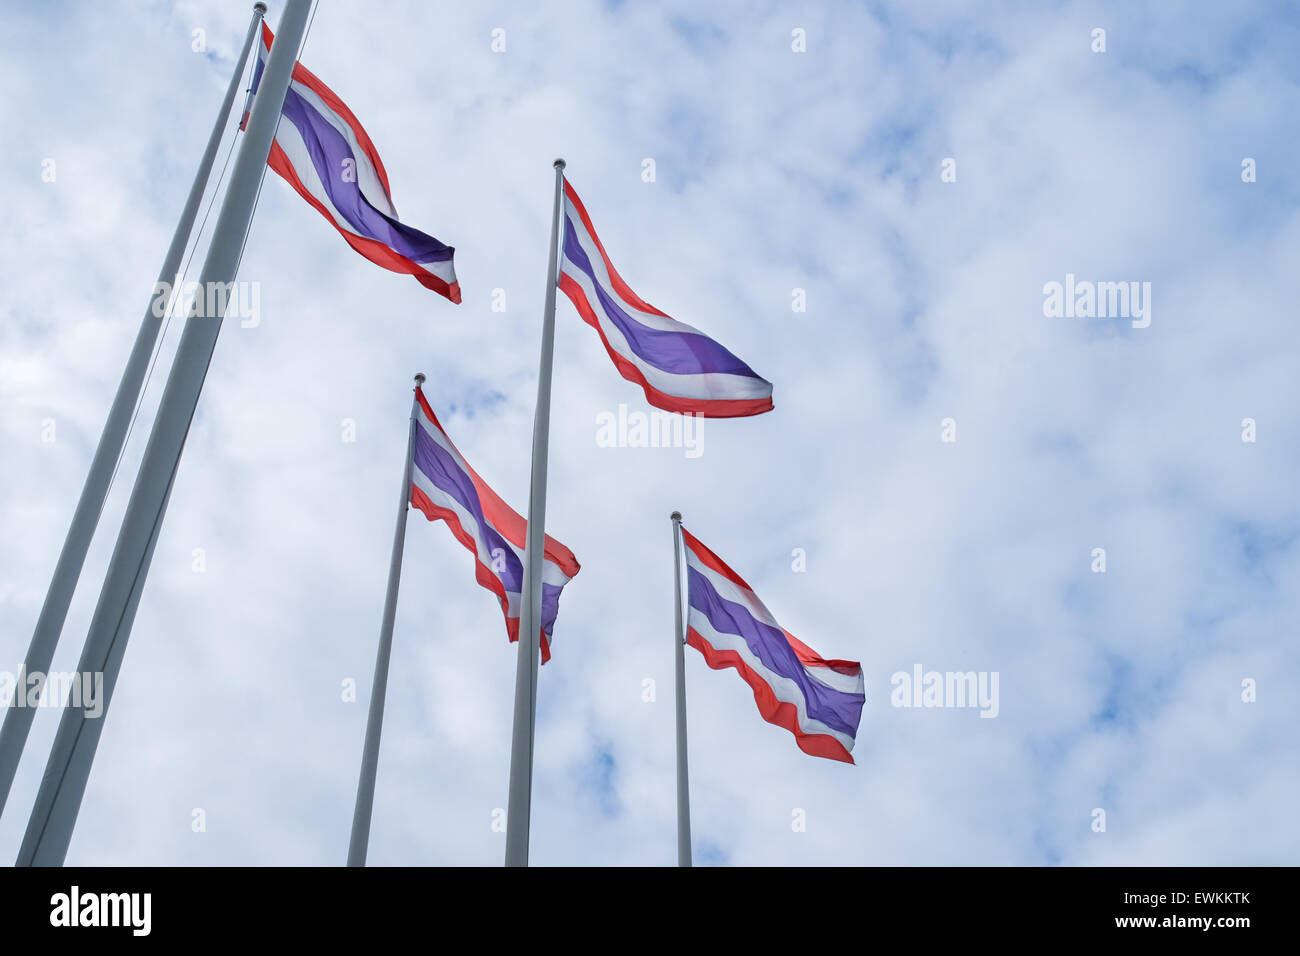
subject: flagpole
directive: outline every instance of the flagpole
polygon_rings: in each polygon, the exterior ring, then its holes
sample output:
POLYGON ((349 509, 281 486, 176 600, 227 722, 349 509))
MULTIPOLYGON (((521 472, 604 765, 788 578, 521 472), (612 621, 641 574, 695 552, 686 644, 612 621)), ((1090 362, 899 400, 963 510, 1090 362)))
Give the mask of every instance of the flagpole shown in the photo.
POLYGON ((541 571, 544 546, 549 423, 558 255, 559 227, 562 204, 565 161, 557 158, 552 165, 555 170, 555 190, 539 369, 538 394, 534 424, 530 486, 517 658, 517 666, 507 814, 507 830, 505 864, 511 866, 528 866, 532 771, 541 611, 541 571))
MULTIPOLYGON (((17 865, 62 865, 68 847, 131 628, 132 607, 145 583, 153 546, 166 510, 167 500, 224 316, 197 315, 197 301, 185 324, 80 659, 79 672, 103 673, 103 710, 98 719, 87 719, 83 710, 65 707, 18 856, 17 865)), ((229 286, 235 278, 262 177, 309 14, 311 0, 286 0, 278 36, 274 40, 200 275, 200 290, 229 286)))
POLYGON ((411 498, 413 458, 417 421, 418 391, 427 378, 423 373, 416 373, 415 383, 398 515, 393 539, 387 587, 374 673, 347 863, 348 867, 364 867, 366 861, 375 787, 377 767, 391 653, 392 637, 398 596, 408 512, 411 498))
POLYGON ((677 785, 677 835, 679 867, 692 867, 689 797, 686 701, 683 612, 682 601, 681 557, 682 551, 681 528, 682 515, 675 510, 671 515, 673 527, 675 581, 675 678, 677 785))
MULTIPOLYGON (((158 303, 168 307, 172 284, 176 282, 181 263, 248 58, 267 6, 260 2, 255 4, 246 37, 159 273, 158 281, 142 320, 106 420, 29 645, 21 673, 27 674, 48 672, 126 437, 167 308, 155 308, 158 303)), ((9 707, 0 730, 0 816, 4 809, 36 711, 30 707, 9 707)))

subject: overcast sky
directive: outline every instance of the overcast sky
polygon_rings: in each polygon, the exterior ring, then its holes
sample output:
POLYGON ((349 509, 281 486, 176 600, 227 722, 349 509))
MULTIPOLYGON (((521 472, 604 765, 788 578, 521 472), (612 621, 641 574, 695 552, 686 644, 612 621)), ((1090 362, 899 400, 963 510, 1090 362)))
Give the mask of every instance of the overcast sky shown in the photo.
MULTIPOLYGON (((1297 411, 1300 19, 1286 4, 967 3, 829 4, 321 2, 301 58, 359 117, 382 155, 403 220, 456 247, 461 306, 365 261, 274 173, 266 179, 239 277, 260 286, 260 325, 226 322, 190 436, 67 862, 71 864, 340 864, 345 861, 414 372, 465 457, 516 509, 525 509, 554 158, 561 155, 615 265, 644 300, 714 336, 775 385, 773 413, 704 425, 702 452, 598 445, 598 415, 649 410, 563 296, 558 305, 547 531, 575 550, 583 570, 565 591, 539 693, 532 855, 535 864, 671 864, 674 845, 671 511, 750 582, 783 626, 825 656, 862 661, 867 695, 852 766, 803 755, 788 732, 761 721, 745 683, 687 650, 691 791, 697 864, 1247 864, 1297 861, 1300 415, 1297 411), (998 673, 999 710, 891 707, 892 674, 922 670, 998 673), (1075 280, 1150 283, 1149 320, 1046 316, 1044 285, 1075 280)), ((7 226, 0 234, 0 670, 21 663, 109 403, 246 28, 250 2, 24 3, 6 0, 0 42, 1 177, 7 226)), ((446 527, 411 513, 371 839, 371 864, 500 864, 515 660, 497 604, 446 527)), ((54 662, 74 669, 179 330, 171 325, 54 662)), ((0 862, 14 858, 58 720, 41 711, 0 830, 0 862)))

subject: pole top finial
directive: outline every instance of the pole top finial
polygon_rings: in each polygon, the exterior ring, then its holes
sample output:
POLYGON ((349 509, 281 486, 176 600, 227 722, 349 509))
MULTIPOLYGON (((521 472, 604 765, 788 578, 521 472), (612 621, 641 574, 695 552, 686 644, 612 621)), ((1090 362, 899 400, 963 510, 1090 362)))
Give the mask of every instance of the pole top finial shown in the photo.
POLYGON ((673 511, 670 517, 674 522, 681 522, 682 516, 679 511, 673 511))
POLYGON ((566 161, 562 158, 558 158, 553 162, 553 167, 557 169, 562 170, 566 168, 566 161))
POLYGON ((263 16, 267 13, 267 5, 262 2, 255 3, 253 8, 255 12, 263 16))
POLYGON ((421 386, 427 379, 424 373, 416 373, 414 377, 415 382, 417 387, 421 386))

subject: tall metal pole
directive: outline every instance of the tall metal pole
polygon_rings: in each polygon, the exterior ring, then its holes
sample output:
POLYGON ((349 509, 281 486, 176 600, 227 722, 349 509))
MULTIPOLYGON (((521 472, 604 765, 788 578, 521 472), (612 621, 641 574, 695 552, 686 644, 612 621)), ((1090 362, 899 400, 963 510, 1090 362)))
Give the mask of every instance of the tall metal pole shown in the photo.
POLYGON ((671 515, 673 526, 675 581, 675 684, 676 722, 678 866, 692 867, 689 798, 685 672, 684 654, 685 640, 682 599, 682 565, 681 512, 674 511, 671 515))
MULTIPOLYGON (((414 444, 416 432, 418 396, 413 398, 398 515, 394 532, 387 587, 376 660, 347 863, 348 867, 364 867, 366 861, 388 677, 394 624, 401 572, 407 516, 411 498, 414 444)), ((415 375, 416 393, 427 378, 422 372, 415 375)))
MULTIPOLYGON (((130 631, 133 603, 137 601, 149 568, 151 550, 166 510, 168 496, 224 317, 197 315, 197 301, 185 325, 82 652, 79 671, 104 674, 103 712, 98 719, 87 719, 83 710, 65 707, 16 864, 21 865, 62 865, 69 844, 130 631)), ((311 6, 310 0, 288 0, 231 175, 200 277, 201 291, 233 283, 261 180, 311 6)))
POLYGON ((528 866, 532 770, 541 612, 542 577, 541 572, 544 546, 550 400, 558 258, 559 227, 562 205, 564 159, 556 159, 554 163, 555 187, 549 261, 542 334, 537 401, 534 424, 529 502, 522 590, 507 816, 506 866, 528 866))
MULTIPOLYGON (((264 2, 254 4, 253 15, 240 54, 159 273, 154 295, 147 307, 110 409, 58 560, 23 665, 22 674, 47 673, 122 450, 159 333, 180 266, 250 52, 266 10, 264 2)), ((35 709, 28 707, 8 707, 0 732, 0 816, 4 809, 34 717, 35 709)))

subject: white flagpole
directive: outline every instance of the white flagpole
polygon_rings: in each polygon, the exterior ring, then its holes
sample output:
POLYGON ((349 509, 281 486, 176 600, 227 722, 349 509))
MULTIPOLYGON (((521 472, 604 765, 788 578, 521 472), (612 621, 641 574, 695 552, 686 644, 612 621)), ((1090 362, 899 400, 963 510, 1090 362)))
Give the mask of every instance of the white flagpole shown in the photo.
MULTIPOLYGON (((401 572, 407 518, 411 496, 414 443, 416 434, 418 397, 413 397, 399 508, 393 539, 389 573, 371 694, 347 863, 348 867, 364 867, 366 861, 388 677, 394 624, 401 572)), ((415 375, 415 393, 427 379, 422 372, 415 375)))
POLYGON ((682 565, 681 514, 675 510, 671 515, 673 528, 675 579, 675 697, 676 703, 677 811, 678 863, 679 867, 692 867, 689 797, 686 702, 684 650, 686 640, 683 619, 682 592, 682 565))
MULTIPOLYGON (((186 322, 126 512, 80 660, 79 672, 104 674, 103 709, 98 719, 87 719, 83 710, 65 707, 17 860, 17 865, 63 865, 130 631, 134 607, 148 572, 152 548, 165 513, 170 490, 224 317, 199 315, 192 311, 186 322)), ((200 276, 200 290, 229 286, 235 278, 260 183, 311 8, 310 0, 287 0, 232 173, 200 276)))
POLYGON ((517 667, 507 815, 506 866, 528 866, 532 771, 541 609, 543 547, 545 538, 545 514, 551 381, 558 258, 559 227, 562 205, 564 159, 556 159, 553 165, 555 172, 555 193, 541 347, 537 401, 534 424, 529 503, 518 640, 517 667))
MULTIPOLYGON (((158 283, 147 307, 106 420, 29 645, 21 674, 47 673, 117 465, 163 321, 182 260, 248 58, 266 10, 265 3, 255 3, 252 18, 240 54, 159 273, 158 283)), ((30 707, 8 707, 0 733, 0 815, 4 809, 36 711, 30 707)))

